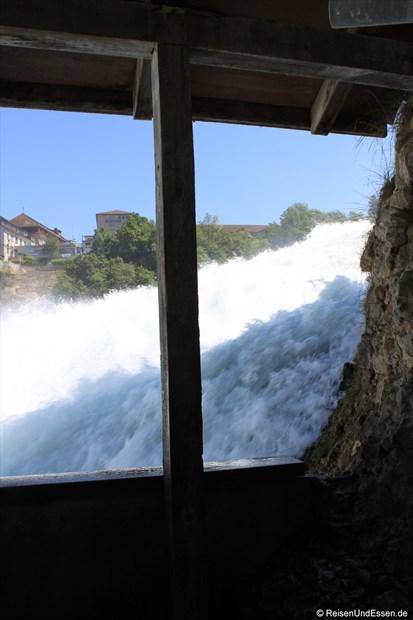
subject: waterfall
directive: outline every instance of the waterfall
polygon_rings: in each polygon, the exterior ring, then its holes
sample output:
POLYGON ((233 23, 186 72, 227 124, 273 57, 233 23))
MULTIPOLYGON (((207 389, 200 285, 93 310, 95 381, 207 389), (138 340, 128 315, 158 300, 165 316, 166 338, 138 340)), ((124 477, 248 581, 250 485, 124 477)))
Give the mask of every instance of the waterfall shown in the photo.
MULTIPOLYGON (((337 401, 343 364, 353 358, 363 330, 362 302, 366 283, 359 267, 360 253, 370 225, 364 221, 317 226, 305 241, 277 251, 265 251, 251 260, 235 259, 223 265, 210 264, 199 271, 200 323, 202 362, 204 431, 204 459, 215 460, 281 455, 298 456, 318 437, 337 401)), ((46 299, 18 305, 3 305, 0 318, 0 474, 11 475, 93 470, 161 464, 161 413, 157 292, 153 287, 111 293, 102 299, 59 303, 46 299)))

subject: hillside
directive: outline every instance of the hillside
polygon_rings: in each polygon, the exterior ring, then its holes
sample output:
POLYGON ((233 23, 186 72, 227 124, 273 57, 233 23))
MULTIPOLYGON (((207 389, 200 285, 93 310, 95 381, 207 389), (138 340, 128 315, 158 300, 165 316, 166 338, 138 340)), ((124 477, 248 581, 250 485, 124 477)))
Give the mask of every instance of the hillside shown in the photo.
POLYGON ((19 302, 27 300, 33 300, 43 296, 51 295, 56 283, 59 270, 52 266, 26 266, 7 264, 7 267, 3 266, 1 270, 2 276, 0 284, 0 294, 2 302, 19 302))

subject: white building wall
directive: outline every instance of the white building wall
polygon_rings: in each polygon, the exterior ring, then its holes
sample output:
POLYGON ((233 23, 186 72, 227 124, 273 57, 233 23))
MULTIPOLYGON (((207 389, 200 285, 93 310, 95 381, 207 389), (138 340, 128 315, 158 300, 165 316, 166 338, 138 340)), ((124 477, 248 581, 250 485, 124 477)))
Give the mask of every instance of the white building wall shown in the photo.
POLYGON ((9 230, 4 226, 0 223, 0 257, 6 262, 15 257, 17 252, 16 253, 16 249, 25 246, 34 244, 31 239, 19 235, 14 233, 9 230))

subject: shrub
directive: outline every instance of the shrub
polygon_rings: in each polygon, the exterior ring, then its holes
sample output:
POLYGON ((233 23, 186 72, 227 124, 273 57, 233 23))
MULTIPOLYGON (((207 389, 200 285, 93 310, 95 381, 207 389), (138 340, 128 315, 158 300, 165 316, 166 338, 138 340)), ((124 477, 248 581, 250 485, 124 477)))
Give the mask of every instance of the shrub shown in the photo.
POLYGON ((142 266, 124 262, 121 257, 107 258, 91 253, 66 259, 56 283, 55 292, 58 296, 63 296, 75 298, 86 296, 101 296, 113 290, 132 288, 141 285, 152 285, 156 279, 155 273, 142 266))

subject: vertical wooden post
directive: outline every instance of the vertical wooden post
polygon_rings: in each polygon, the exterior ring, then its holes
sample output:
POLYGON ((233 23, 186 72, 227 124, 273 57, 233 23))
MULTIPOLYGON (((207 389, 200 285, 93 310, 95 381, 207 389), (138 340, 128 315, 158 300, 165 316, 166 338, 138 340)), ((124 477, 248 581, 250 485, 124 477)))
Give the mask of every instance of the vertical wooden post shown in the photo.
POLYGON ((174 617, 180 620, 194 620, 205 617, 202 559, 202 536, 201 532, 202 512, 202 481, 203 477, 200 351, 199 343, 194 167, 190 73, 186 48, 167 44, 159 44, 153 53, 152 70, 152 90, 155 144, 158 273, 163 411, 163 463, 170 538, 171 582, 174 617))

